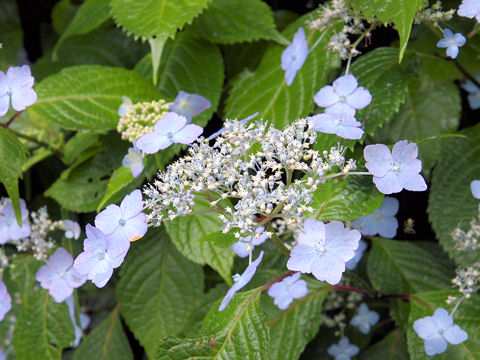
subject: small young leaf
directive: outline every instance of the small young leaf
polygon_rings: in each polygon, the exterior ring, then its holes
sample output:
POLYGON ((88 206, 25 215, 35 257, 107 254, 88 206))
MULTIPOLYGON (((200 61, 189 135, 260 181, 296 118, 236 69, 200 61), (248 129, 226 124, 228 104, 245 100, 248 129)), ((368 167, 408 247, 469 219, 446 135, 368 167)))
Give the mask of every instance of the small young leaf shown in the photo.
POLYGON ((99 212, 107 205, 111 203, 109 200, 111 199, 113 195, 114 195, 127 186, 134 180, 131 170, 122 166, 114 172, 110 178, 109 183, 108 181, 106 192, 97 208, 97 212, 99 212))

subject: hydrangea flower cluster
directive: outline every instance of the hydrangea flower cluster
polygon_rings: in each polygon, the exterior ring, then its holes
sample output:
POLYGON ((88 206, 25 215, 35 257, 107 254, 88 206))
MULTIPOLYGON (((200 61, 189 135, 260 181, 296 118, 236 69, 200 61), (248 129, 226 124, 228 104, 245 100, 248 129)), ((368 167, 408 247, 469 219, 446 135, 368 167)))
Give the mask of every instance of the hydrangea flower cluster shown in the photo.
POLYGON ((457 287, 462 296, 468 299, 474 293, 478 290, 480 281, 480 262, 475 264, 464 269, 460 267, 456 269, 456 276, 452 280, 453 285, 457 287))
POLYGON ((0 117, 6 114, 9 108, 11 101, 12 108, 17 111, 25 110, 28 106, 33 105, 37 99, 37 95, 33 88, 34 78, 31 74, 30 66, 26 65, 19 67, 11 67, 7 70, 6 74, 0 71, 0 117))
POLYGON ((386 238, 391 238, 395 237, 398 227, 398 221, 395 216, 397 213, 399 208, 399 204, 398 200, 392 197, 385 197, 382 203, 382 205, 371 214, 367 215, 355 220, 353 224, 354 229, 359 229, 362 235, 368 236, 379 235, 386 238))
POLYGON ((466 42, 466 38, 460 33, 453 34, 453 32, 449 29, 444 29, 444 38, 437 42, 437 47, 443 48, 447 48, 446 53, 449 58, 455 59, 458 55, 459 51, 459 47, 463 46, 466 42))

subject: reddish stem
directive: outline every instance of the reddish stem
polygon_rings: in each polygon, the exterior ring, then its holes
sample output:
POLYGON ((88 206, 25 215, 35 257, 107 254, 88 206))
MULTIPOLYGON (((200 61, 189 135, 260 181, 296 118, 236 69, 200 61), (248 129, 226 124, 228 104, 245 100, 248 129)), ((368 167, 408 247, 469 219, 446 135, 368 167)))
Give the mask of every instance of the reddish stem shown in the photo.
POLYGON ((1 122, 0 126, 6 127, 4 128, 8 128, 11 123, 12 123, 14 119, 20 115, 24 110, 16 112, 13 116, 12 114, 12 116, 8 121, 8 122, 4 124, 2 123, 1 122))

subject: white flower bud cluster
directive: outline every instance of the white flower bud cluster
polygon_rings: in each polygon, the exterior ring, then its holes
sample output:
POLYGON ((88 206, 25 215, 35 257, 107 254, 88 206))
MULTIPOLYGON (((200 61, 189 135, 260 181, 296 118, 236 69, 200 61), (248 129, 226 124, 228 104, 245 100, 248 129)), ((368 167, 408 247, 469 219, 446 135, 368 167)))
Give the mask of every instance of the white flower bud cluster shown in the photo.
POLYGON ((459 292, 464 295, 467 299, 471 297, 471 294, 478 290, 478 286, 480 279, 480 263, 477 263, 472 266, 470 266, 465 269, 459 267, 456 271, 456 276, 451 280, 455 287, 458 287, 459 292))
POLYGON ((475 250, 479 247, 478 241, 480 238, 480 218, 474 218, 470 223, 470 228, 467 232, 458 227, 454 229, 451 235, 455 243, 455 248, 459 251, 471 250, 475 250))
POLYGON ((117 130, 121 135, 122 139, 127 140, 131 142, 136 140, 146 133, 154 131, 152 130, 156 122, 167 113, 170 105, 161 99, 157 101, 135 103, 131 106, 126 114, 121 117, 117 126, 117 130))
POLYGON ((423 9, 416 13, 414 21, 415 24, 419 24, 425 22, 431 22, 435 24, 439 22, 444 22, 452 19, 452 18, 455 13, 455 9, 451 9, 447 11, 443 11, 441 1, 438 1, 428 8, 428 2, 426 2, 427 6, 423 8, 423 9))
POLYGON ((332 24, 336 19, 342 19, 344 23, 348 23, 352 21, 352 18, 348 12, 347 7, 344 0, 334 0, 324 5, 321 5, 317 12, 319 17, 314 20, 309 22, 310 29, 314 29, 322 31, 332 24))
POLYGON ((201 141, 189 148, 188 155, 170 165, 165 172, 160 172, 157 180, 144 189, 146 207, 151 211, 147 218, 150 225, 159 226, 162 221, 189 214, 193 211, 196 197, 210 200, 211 206, 219 211, 219 216, 224 223, 223 232, 227 232, 233 228, 239 228, 239 234, 253 234, 256 228, 273 219, 282 218, 286 221, 285 225, 303 223, 303 214, 314 210, 309 206, 315 190, 329 172, 348 171, 355 168, 354 160, 345 161, 343 148, 337 148, 321 153, 312 149, 317 136, 312 124, 306 119, 301 119, 288 126, 282 131, 260 122, 245 125, 237 121, 227 121, 223 132, 212 147, 205 141, 201 141))

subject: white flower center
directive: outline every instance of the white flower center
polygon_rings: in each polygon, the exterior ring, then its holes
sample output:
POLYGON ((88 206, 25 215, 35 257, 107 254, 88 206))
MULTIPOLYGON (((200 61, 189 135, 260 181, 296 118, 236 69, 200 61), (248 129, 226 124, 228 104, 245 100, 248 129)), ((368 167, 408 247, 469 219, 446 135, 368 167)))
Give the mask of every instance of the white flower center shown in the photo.
POLYGON ((238 273, 234 275, 233 274, 232 278, 234 282, 237 282, 241 277, 238 273))
POLYGON ((347 101, 347 97, 343 95, 339 96, 339 102, 341 102, 346 103, 347 101))
POLYGON ((118 223, 120 226, 124 226, 126 224, 126 220, 122 218, 118 221, 118 223))
POLYGON ((318 243, 314 245, 314 248, 317 254, 320 256, 324 255, 326 252, 327 251, 323 243, 318 243))
POLYGON ((96 255, 97 259, 100 260, 104 259, 104 253, 102 252, 98 252, 96 255))
POLYGON ((343 114, 338 116, 337 116, 334 121, 334 123, 338 125, 338 124, 342 124, 345 117, 343 114))
POLYGON ((61 271, 59 274, 59 277, 63 279, 66 277, 66 272, 65 271, 61 271))
POLYGON ((398 161, 393 161, 392 164, 392 169, 395 174, 395 175, 399 175, 399 174, 401 170, 401 162, 397 160, 398 161))
POLYGON ((452 46, 457 46, 456 42, 454 38, 452 38, 448 40, 448 43, 450 46, 454 45, 452 46))

